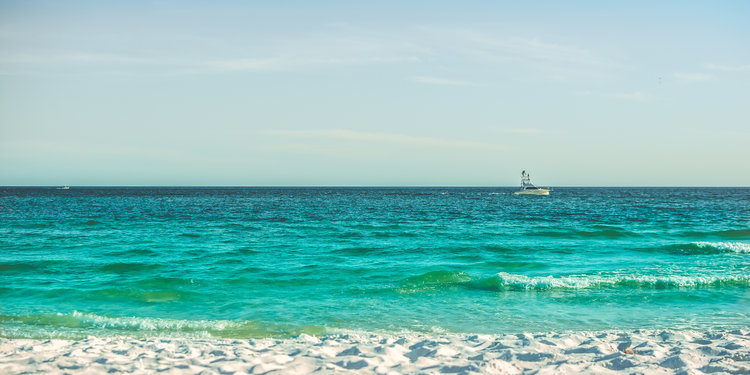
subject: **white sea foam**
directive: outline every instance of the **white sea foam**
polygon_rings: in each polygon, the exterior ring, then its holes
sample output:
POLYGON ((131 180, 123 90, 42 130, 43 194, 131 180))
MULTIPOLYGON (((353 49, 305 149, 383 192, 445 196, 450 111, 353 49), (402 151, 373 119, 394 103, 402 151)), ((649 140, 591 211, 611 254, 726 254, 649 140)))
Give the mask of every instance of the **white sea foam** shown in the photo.
POLYGON ((12 317, 6 316, 4 320, 5 326, 0 326, 0 336, 19 338, 48 337, 80 337, 82 333, 94 332, 106 336, 166 336, 199 338, 222 337, 267 337, 271 336, 290 337, 303 333, 314 334, 321 334, 325 331, 322 327, 312 326, 299 326, 279 324, 266 324, 254 321, 212 320, 188 320, 141 317, 115 317, 75 311, 70 314, 57 313, 53 314, 32 315, 12 317))
POLYGON ((727 252, 744 253, 750 253, 750 244, 746 243, 736 242, 704 242, 694 242, 695 245, 701 248, 714 248, 723 251, 727 252))
MULTIPOLYGON (((112 317, 74 311, 72 317, 83 324, 99 328, 122 329, 133 329, 143 331, 182 330, 186 329, 191 330, 218 329, 224 329, 236 323, 229 321, 215 320, 211 321, 167 319, 139 317, 112 317)), ((57 313, 61 316, 65 315, 57 313)))
POLYGON ((628 286, 639 287, 657 287, 661 286, 668 287, 694 287, 719 283, 750 283, 750 275, 727 275, 717 276, 677 275, 656 276, 648 275, 579 275, 557 276, 530 276, 500 272, 497 276, 500 286, 522 289, 582 289, 602 287, 628 286))

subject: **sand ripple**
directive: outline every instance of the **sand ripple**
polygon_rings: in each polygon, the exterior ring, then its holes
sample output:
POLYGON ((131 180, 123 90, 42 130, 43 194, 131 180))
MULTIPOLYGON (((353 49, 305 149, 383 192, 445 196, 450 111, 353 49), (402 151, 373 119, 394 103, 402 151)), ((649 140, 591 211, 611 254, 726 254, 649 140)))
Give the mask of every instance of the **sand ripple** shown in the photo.
POLYGON ((131 373, 194 374, 353 373, 399 374, 420 373, 453 374, 590 373, 750 373, 750 331, 651 331, 639 330, 626 332, 595 332, 500 335, 444 335, 439 337, 416 334, 389 336, 365 333, 345 334, 319 338, 302 334, 294 339, 220 340, 101 338, 94 337, 79 341, 55 340, 0 339, 0 373, 131 373))

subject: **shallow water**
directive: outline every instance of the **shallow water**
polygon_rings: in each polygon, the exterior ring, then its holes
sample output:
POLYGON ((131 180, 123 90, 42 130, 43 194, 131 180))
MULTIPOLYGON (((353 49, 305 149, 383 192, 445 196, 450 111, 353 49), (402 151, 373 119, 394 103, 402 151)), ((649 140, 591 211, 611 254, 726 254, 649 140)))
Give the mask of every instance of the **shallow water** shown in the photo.
POLYGON ((750 188, 558 188, 548 196, 515 196, 511 188, 76 188, 69 189, 0 187, 0 336, 38 338, 100 336, 260 337, 334 333, 342 330, 499 333, 648 328, 709 329, 750 327, 750 188))

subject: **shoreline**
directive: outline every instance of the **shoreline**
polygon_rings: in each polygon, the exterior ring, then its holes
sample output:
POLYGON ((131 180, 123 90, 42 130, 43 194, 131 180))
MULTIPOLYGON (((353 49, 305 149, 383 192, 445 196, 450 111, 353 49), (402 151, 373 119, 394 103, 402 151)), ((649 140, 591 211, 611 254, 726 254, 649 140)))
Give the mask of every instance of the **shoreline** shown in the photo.
POLYGON ((654 330, 505 334, 396 334, 352 333, 318 337, 303 334, 292 339, 220 339, 92 337, 83 340, 41 339, 0 339, 0 373, 142 373, 184 374, 204 372, 222 374, 245 373, 366 373, 389 374, 418 373, 486 373, 490 374, 549 373, 725 373, 750 373, 750 330, 654 330))

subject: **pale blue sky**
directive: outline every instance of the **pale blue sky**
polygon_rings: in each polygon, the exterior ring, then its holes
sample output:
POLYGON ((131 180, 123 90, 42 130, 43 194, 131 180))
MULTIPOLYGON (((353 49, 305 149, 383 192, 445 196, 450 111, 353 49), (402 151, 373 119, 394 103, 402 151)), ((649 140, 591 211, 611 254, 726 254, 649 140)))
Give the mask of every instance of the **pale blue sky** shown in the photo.
POLYGON ((521 169, 530 170, 537 185, 739 185, 750 186, 750 1, 550 1, 546 2, 490 1, 191 2, 181 1, 0 1, 0 185, 517 185, 521 169))

